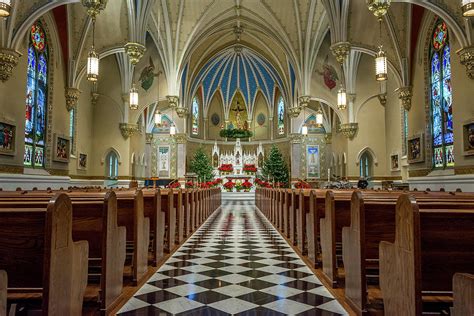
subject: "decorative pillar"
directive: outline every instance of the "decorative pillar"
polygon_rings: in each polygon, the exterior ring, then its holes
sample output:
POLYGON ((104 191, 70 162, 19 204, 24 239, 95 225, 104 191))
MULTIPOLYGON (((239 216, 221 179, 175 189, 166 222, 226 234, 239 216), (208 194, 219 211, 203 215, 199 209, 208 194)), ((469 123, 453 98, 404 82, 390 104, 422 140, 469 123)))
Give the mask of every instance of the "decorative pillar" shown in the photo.
POLYGON ((399 98, 402 102, 402 104, 404 108, 406 111, 410 111, 412 104, 412 96, 413 96, 412 92, 412 88, 411 86, 407 86, 405 87, 401 87, 395 91, 399 93, 399 98))
POLYGON ((269 117, 268 119, 270 128, 270 139, 273 140, 274 138, 274 124, 273 117, 269 117))
POLYGON ((65 89, 66 107, 68 111, 69 112, 77 107, 77 104, 79 96, 81 92, 79 89, 69 87, 65 89))
POLYGON ((0 79, 2 82, 6 82, 11 76, 13 72, 13 70, 17 65, 21 54, 13 50, 7 49, 2 49, 4 48, 0 49, 0 79))
POLYGON ((351 48, 351 44, 348 42, 341 42, 333 44, 330 48, 330 49, 332 53, 335 57, 338 63, 342 65, 345 61, 349 53, 351 48))
POLYGON ((304 163, 304 152, 302 152, 302 145, 304 138, 299 132, 290 134, 291 155, 290 159, 291 163, 291 177, 290 181, 294 179, 301 178, 301 164, 304 163))
POLYGON ((175 136, 175 138, 177 145, 177 177, 180 181, 184 181, 185 179, 186 167, 186 149, 187 137, 185 133, 180 133, 175 136))
POLYGON ((349 93, 347 94, 348 108, 348 114, 349 122, 354 122, 355 120, 354 110, 355 106, 356 94, 354 93, 349 93))
POLYGON ((468 76, 470 79, 474 79, 474 46, 464 48, 457 51, 458 56, 459 55, 460 59, 460 63, 466 67, 466 72, 468 76))
POLYGON ((204 119, 203 117, 203 137, 205 141, 208 137, 209 120, 206 116, 204 119))

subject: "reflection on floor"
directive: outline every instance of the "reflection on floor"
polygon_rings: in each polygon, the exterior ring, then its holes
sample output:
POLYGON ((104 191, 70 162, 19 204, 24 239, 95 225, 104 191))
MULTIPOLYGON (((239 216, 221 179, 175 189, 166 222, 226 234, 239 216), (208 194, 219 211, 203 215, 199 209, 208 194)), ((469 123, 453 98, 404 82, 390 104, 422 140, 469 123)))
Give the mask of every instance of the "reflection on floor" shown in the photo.
POLYGON ((220 212, 215 213, 146 283, 125 305, 119 312, 119 315, 252 315, 339 315, 347 313, 285 241, 250 202, 246 201, 225 202, 220 212))

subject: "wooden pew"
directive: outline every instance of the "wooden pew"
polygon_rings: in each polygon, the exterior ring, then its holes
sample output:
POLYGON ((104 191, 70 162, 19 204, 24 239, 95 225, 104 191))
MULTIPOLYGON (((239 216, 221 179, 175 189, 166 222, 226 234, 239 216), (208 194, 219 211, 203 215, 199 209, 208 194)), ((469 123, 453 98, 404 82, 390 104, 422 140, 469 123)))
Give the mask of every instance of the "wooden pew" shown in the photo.
POLYGON ((26 293, 38 293, 42 300, 42 314, 47 315, 81 315, 83 298, 87 283, 88 251, 88 241, 72 242, 72 208, 68 195, 60 194, 53 197, 47 208, 9 209, 0 209, 0 268, 7 271, 9 278, 8 296, 13 299, 19 298, 26 293))
POLYGON ((7 288, 8 282, 7 275, 6 271, 2 270, 0 270, 0 316, 6 316, 7 314, 7 288))
POLYGON ((455 273, 474 273, 474 209, 424 209, 420 210, 414 197, 404 194, 398 199, 396 213, 396 236, 394 242, 382 241, 379 246, 380 258, 380 286, 383 297, 385 315, 421 315, 423 308, 423 302, 433 295, 441 296, 444 294, 449 295, 452 291, 452 279, 455 273))
MULTIPOLYGON (((94 197, 89 199, 82 197, 72 197, 71 202, 73 213, 72 236, 74 241, 85 240, 89 243, 89 268, 91 268, 87 293, 89 299, 98 303, 101 310, 105 311, 114 303, 121 293, 123 286, 123 276, 126 252, 126 228, 118 225, 117 198, 115 192, 111 191, 106 193, 104 197, 94 197), (99 273, 98 288, 95 281, 97 273, 99 273)), ((0 199, 0 209, 17 208, 44 208, 48 206, 49 199, 48 195, 39 197, 23 195, 22 199, 17 200, 13 199, 9 201, 5 197, 0 199)))
POLYGON ((164 255, 164 246, 165 224, 165 212, 162 208, 161 199, 161 193, 160 189, 143 189, 144 205, 144 213, 146 218, 147 216, 150 220, 150 238, 152 258, 151 264, 156 267, 164 255))
POLYGON ((166 233, 165 238, 165 251, 170 253, 174 250, 175 246, 175 239, 174 237, 176 233, 176 210, 174 206, 174 194, 172 190, 161 190, 161 207, 165 212, 166 233))
POLYGON ((453 292, 454 304, 452 311, 452 316, 474 315, 474 274, 456 273, 453 278, 453 292))

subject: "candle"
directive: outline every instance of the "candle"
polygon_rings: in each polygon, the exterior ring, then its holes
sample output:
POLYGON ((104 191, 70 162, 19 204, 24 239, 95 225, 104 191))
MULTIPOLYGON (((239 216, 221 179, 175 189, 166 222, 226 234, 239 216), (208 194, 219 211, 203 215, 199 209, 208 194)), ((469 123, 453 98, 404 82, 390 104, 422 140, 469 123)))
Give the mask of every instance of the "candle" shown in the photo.
POLYGON ((328 170, 328 182, 330 182, 330 167, 328 170))

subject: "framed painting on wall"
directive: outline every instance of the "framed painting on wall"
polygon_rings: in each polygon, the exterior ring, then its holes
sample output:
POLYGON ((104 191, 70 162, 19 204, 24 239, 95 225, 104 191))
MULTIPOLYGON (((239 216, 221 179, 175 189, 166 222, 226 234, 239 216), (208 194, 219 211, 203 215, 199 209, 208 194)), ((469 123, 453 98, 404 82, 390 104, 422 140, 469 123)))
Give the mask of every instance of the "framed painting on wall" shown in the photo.
POLYGON ((408 163, 415 163, 424 162, 424 141, 423 134, 417 134, 407 139, 407 159, 408 163))
POLYGON ((0 122, 0 154, 13 156, 15 153, 16 129, 16 126, 9 122, 1 121, 0 122))
POLYGON ((399 171, 400 169, 400 165, 399 154, 397 153, 395 154, 393 154, 389 157, 391 158, 390 161, 391 171, 399 171))
POLYGON ((319 146, 317 145, 307 145, 306 148, 306 165, 307 179, 316 179, 320 178, 320 157, 319 146))
POLYGON ((69 137, 64 136, 55 134, 55 140, 53 150, 54 148, 53 155, 53 161, 66 163, 69 162, 70 154, 70 141, 69 137))
POLYGON ((465 156, 469 156, 474 155, 474 118, 465 122, 463 125, 463 153, 465 156))
POLYGON ((87 154, 81 153, 79 153, 77 161, 78 164, 77 169, 80 170, 85 170, 87 169, 87 165, 88 161, 87 162, 88 157, 87 154))

